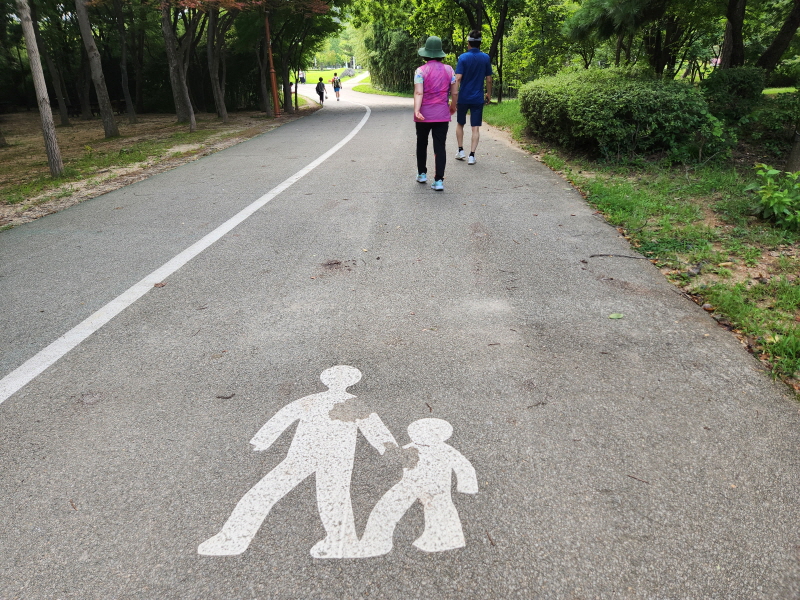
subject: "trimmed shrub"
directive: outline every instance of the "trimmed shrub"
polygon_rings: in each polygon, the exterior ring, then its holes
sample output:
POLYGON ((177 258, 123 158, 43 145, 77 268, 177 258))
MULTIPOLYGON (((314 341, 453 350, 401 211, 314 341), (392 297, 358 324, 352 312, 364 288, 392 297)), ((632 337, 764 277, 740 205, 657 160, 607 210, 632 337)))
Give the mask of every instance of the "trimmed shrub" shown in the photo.
POLYGON ((716 69, 701 84, 701 88, 713 115, 729 123, 737 123, 752 112, 762 99, 762 92, 765 86, 766 74, 763 69, 756 67, 738 67, 726 69, 716 69))
POLYGON ((701 93, 687 83, 669 80, 662 81, 621 69, 576 71, 534 81, 524 85, 520 91, 520 108, 529 128, 534 134, 572 149, 580 149, 602 154, 608 158, 617 159, 642 154, 664 153, 673 161, 697 160, 726 146, 725 132, 721 122, 711 114, 701 93))

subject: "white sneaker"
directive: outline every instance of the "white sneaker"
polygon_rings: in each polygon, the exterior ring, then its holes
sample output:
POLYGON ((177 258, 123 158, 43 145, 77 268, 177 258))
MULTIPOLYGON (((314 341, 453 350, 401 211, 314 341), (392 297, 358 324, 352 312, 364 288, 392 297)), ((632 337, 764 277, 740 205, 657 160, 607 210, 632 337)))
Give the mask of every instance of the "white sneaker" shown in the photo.
POLYGON ((465 152, 462 150, 458 150, 455 157, 456 160, 464 160, 466 157, 465 152))
POLYGON ((474 155, 470 155, 468 158, 468 165, 475 165, 476 163, 476 159, 474 155))

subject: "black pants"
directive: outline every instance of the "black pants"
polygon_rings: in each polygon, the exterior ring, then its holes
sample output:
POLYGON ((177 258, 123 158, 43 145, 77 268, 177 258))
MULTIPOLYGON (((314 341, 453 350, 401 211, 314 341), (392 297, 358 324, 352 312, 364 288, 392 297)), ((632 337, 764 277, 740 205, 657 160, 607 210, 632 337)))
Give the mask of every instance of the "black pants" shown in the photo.
POLYGON ((433 141, 433 148, 435 159, 435 173, 434 180, 443 180, 444 176, 446 161, 446 156, 445 143, 448 130, 449 122, 416 122, 416 130, 417 138, 416 153, 418 169, 418 173, 427 173, 427 155, 428 139, 429 131, 432 135, 433 141))
POLYGON ((324 100, 324 92, 317 92, 319 96, 320 100, 320 104, 322 105, 324 100))

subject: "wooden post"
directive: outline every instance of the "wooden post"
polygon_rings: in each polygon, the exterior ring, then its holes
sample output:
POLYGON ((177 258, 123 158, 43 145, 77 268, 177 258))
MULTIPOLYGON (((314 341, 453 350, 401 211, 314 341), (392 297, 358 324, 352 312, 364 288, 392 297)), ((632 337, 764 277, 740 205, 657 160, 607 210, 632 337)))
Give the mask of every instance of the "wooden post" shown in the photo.
POLYGON ((266 37, 266 41, 268 52, 268 58, 274 110, 274 116, 276 117, 280 116, 280 110, 277 86, 276 73, 274 68, 272 51, 271 46, 271 39, 269 19, 269 11, 266 11, 265 19, 266 37))

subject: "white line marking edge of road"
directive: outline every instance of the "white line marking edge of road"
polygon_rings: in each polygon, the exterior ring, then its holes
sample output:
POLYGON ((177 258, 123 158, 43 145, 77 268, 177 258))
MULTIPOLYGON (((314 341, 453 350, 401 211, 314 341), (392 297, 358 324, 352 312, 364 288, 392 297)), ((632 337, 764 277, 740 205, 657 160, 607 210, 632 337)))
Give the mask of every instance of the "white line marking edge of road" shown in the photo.
POLYGON ((0 404, 1 404, 90 336, 152 289, 156 283, 161 282, 247 219, 273 199, 325 161, 338 151, 355 136, 369 119, 371 111, 368 106, 349 101, 366 109, 366 114, 351 132, 326 152, 299 171, 282 182, 225 222, 95 312, 0 380, 0 404))

